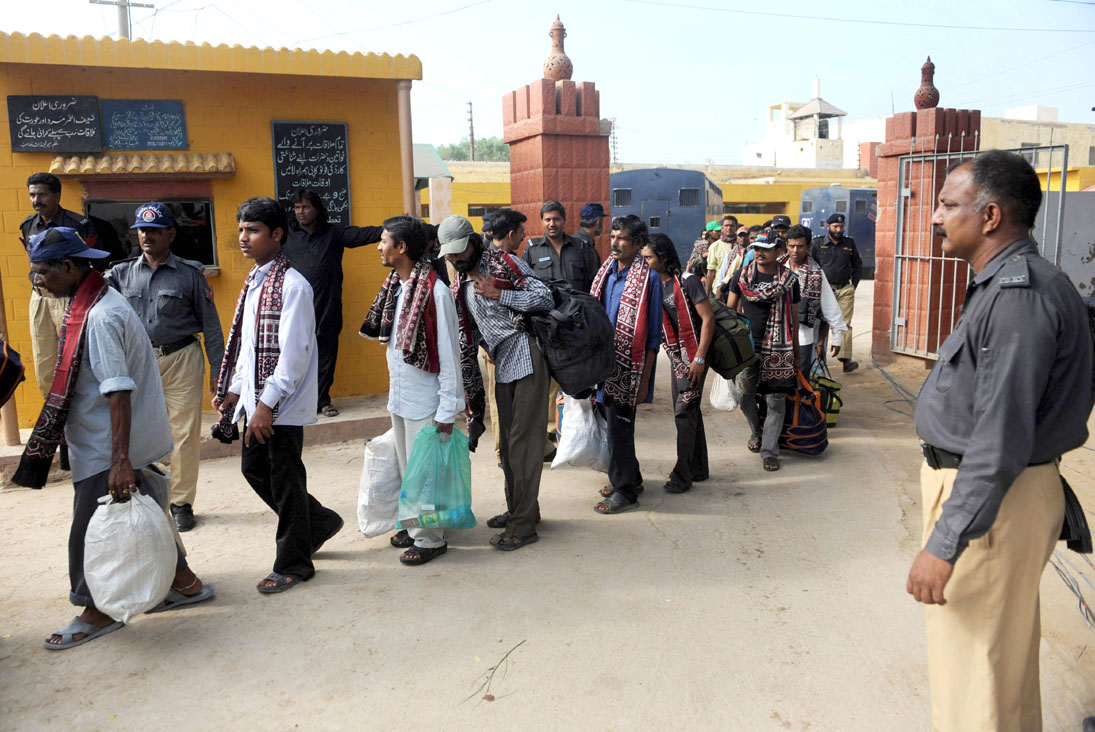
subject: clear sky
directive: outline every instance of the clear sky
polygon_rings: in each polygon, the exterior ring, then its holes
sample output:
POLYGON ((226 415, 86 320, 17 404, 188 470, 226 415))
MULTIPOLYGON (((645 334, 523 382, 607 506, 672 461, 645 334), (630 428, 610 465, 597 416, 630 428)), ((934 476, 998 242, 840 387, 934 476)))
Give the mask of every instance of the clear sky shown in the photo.
MULTIPOLYGON (((157 10, 133 8, 133 36, 148 39, 416 54, 422 61, 424 77, 411 91, 416 142, 452 143, 467 135, 467 101, 473 102, 476 137, 501 135, 501 95, 538 78, 550 47, 548 30, 558 12, 568 31, 565 47, 575 66, 574 80, 595 82, 601 93, 601 117, 616 117, 620 162, 739 164, 742 143, 762 140, 764 105, 780 101, 809 101, 813 76, 822 78, 822 98, 848 112, 848 122, 910 109, 925 56, 932 55, 942 106, 981 109, 985 116, 1002 116, 1006 108, 1036 104, 1059 107, 1060 121, 1095 123, 1095 0, 922 0, 915 2, 776 0, 764 3, 727 0, 558 0, 548 3, 519 0, 423 0, 408 2, 364 0, 156 0, 157 10)), ((117 9, 80 0, 47 0, 18 4, 10 0, 5 4, 0 31, 117 36, 117 9)))

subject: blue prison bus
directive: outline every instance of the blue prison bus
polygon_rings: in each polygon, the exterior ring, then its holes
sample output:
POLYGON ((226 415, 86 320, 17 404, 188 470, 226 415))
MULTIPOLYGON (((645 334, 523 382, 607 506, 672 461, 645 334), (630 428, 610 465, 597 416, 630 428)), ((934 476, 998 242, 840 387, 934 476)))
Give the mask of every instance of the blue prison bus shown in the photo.
POLYGON ((833 213, 844 213, 846 220, 845 234, 853 238, 863 261, 863 279, 873 278, 875 267, 875 229, 877 217, 877 190, 868 188, 854 189, 836 185, 804 189, 801 196, 799 223, 812 231, 815 236, 827 234, 826 220, 833 213))
POLYGON ((696 239, 700 237, 707 222, 721 218, 723 203, 721 188, 703 172, 680 169, 658 167, 617 172, 610 175, 611 201, 611 216, 620 216, 633 214, 641 218, 647 225, 651 233, 667 234, 673 242, 683 265, 687 262, 696 239))

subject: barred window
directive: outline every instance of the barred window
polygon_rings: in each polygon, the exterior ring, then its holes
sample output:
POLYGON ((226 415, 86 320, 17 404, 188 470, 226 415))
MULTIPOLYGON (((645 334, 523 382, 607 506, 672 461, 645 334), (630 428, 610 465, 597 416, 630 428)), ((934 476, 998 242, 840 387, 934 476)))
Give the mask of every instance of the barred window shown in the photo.
POLYGON ((696 188, 683 188, 679 190, 679 205, 682 207, 698 207, 700 204, 700 190, 696 188))
POLYGON ((613 207, 628 207, 632 205, 632 189, 613 189, 613 207))

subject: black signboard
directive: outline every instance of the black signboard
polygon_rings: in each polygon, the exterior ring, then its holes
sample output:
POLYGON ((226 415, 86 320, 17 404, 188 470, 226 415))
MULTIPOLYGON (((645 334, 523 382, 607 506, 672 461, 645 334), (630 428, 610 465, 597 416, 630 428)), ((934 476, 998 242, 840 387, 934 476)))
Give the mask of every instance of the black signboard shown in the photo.
POLYGON ((12 152, 70 152, 75 153, 102 152, 102 144, 98 98, 94 96, 9 95, 7 99, 12 152))
POLYGON ((105 148, 116 150, 184 150, 188 148, 184 107, 182 101, 168 100, 135 100, 103 99, 100 103, 105 148))
POLYGON ((346 123, 319 122, 293 122, 275 121, 271 124, 276 196, 279 201, 287 202, 292 192, 299 188, 311 188, 320 195, 326 205, 329 223, 350 225, 350 196, 348 154, 348 127, 346 123))

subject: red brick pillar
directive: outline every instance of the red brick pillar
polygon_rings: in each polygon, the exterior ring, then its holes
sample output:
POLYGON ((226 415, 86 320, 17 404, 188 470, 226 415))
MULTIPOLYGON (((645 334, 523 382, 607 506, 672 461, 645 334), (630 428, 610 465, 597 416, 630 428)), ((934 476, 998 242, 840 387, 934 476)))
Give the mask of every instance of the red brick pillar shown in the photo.
MULTIPOLYGON (((539 209, 544 201, 557 200, 565 206, 567 213, 566 231, 572 234, 578 229, 580 207, 589 202, 599 202, 609 211, 609 137, 599 131, 599 94, 593 82, 556 81, 543 78, 503 96, 504 141, 510 146, 511 207, 527 215, 527 237, 542 236, 539 209)), ((607 227, 598 241, 598 250, 603 258, 607 253, 607 227)))
POLYGON ((878 155, 878 219, 876 225, 872 357, 881 362, 891 362, 895 356, 891 348, 895 285, 899 289, 898 315, 907 324, 896 331, 900 347, 933 354, 957 320, 965 289, 966 263, 953 260, 928 259, 942 257, 941 238, 933 235, 930 219, 949 164, 960 159, 960 153, 978 149, 981 111, 935 108, 897 114, 886 120, 886 136, 878 155), (899 179, 899 157, 926 153, 953 154, 949 157, 908 161, 903 181, 899 179), (895 249, 900 232, 904 254, 913 256, 903 259, 902 283, 895 284, 895 249), (902 229, 898 233, 899 206, 902 229))

